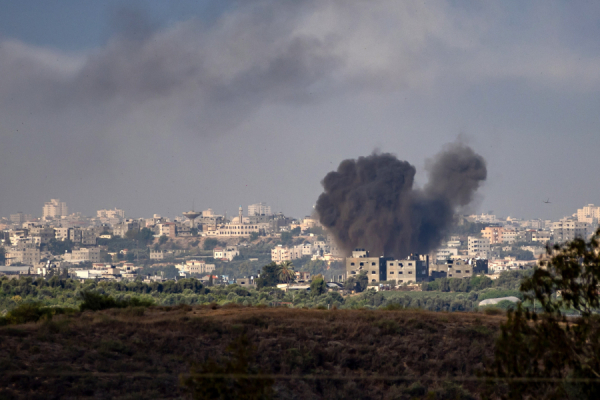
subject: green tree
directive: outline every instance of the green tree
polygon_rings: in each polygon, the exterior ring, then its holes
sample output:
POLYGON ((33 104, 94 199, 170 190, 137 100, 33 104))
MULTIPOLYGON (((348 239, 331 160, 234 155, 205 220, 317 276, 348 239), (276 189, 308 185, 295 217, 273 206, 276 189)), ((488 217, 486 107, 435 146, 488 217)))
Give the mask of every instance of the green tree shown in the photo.
POLYGON ((541 314, 533 312, 520 303, 515 312, 509 311, 507 322, 501 326, 502 333, 496 345, 495 360, 487 375, 505 380, 503 396, 509 398, 600 398, 600 315, 600 296, 598 288, 600 283, 600 229, 588 241, 577 239, 562 246, 557 245, 547 250, 549 259, 540 263, 531 276, 523 280, 520 289, 526 300, 537 307, 541 314), (577 314, 577 318, 567 318, 566 313, 577 314))
POLYGON ((71 252, 74 246, 73 242, 69 239, 62 241, 53 238, 48 241, 47 248, 53 255, 60 255, 66 252, 71 252))
POLYGON ((213 238, 206 238, 203 244, 203 249, 207 251, 213 250, 219 243, 217 239, 213 238))
POLYGON ((261 276, 256 280, 257 288, 270 287, 276 286, 279 282, 279 266, 274 261, 262 267, 261 276))
POLYGON ((143 228, 136 234, 135 239, 138 241, 147 245, 150 242, 154 240, 154 232, 151 230, 147 228, 143 228))
POLYGON ((259 235, 259 233, 257 232, 251 232, 250 237, 250 241, 254 241, 258 239, 259 235))
POLYGON ((161 235, 159 238, 159 242, 158 240, 159 245, 162 245, 166 243, 169 239, 166 235, 161 235))
POLYGON ((280 282, 287 283, 291 282, 294 280, 295 274, 293 267, 294 267, 291 261, 284 261, 279 264, 278 278, 280 282))
POLYGON ((319 296, 317 295, 325 294, 327 291, 327 286, 325 281, 322 275, 318 275, 313 277, 310 287, 311 294, 314 296, 319 296))

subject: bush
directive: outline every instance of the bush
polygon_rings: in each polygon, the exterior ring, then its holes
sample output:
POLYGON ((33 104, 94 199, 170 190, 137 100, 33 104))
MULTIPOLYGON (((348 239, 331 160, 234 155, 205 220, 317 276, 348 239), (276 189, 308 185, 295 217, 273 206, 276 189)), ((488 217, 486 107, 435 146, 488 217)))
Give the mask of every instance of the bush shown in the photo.
POLYGON ((0 326, 4 325, 21 324, 31 322, 37 322, 41 320, 50 320, 54 314, 64 314, 75 311, 67 308, 60 308, 48 307, 36 302, 32 302, 30 303, 25 303, 21 304, 9 312, 4 317, 0 317, 0 326))
POLYGON ((135 297, 125 300, 117 300, 110 296, 90 291, 83 291, 80 295, 83 301, 80 305, 80 311, 84 311, 88 310, 92 311, 96 311, 113 308, 138 307, 148 307, 155 303, 151 300, 142 299, 135 297))

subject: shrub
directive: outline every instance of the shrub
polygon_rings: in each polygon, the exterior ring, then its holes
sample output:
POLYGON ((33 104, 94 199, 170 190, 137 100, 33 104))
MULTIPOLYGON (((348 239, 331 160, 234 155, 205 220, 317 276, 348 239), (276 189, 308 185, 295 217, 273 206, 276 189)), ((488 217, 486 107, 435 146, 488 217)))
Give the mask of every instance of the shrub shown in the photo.
POLYGON ((113 308, 138 307, 148 307, 155 303, 151 300, 134 297, 126 300, 117 300, 110 296, 90 291, 83 291, 80 295, 83 301, 80 305, 80 311, 84 311, 88 310, 92 311, 96 311, 113 308))

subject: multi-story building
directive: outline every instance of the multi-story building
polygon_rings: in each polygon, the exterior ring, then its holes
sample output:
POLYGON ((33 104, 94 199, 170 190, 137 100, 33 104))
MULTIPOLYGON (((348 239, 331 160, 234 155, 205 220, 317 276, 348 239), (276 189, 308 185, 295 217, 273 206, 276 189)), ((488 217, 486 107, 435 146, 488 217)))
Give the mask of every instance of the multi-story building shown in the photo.
POLYGON ((177 235, 177 228, 176 223, 172 222, 164 222, 166 223, 161 223, 157 225, 158 229, 158 232, 159 236, 165 236, 169 238, 175 238, 177 235))
POLYGON ((140 231, 140 224, 138 220, 132 219, 128 219, 123 222, 117 224, 113 226, 113 235, 116 236, 124 237, 128 231, 140 231))
POLYGON ((201 274, 213 272, 215 269, 215 264, 208 264, 203 260, 188 260, 182 265, 178 267, 187 273, 194 274, 201 274))
POLYGON ((40 243, 43 244, 47 244, 50 240, 55 238, 55 232, 54 228, 50 227, 36 226, 32 226, 29 231, 29 235, 32 236, 40 237, 40 243))
POLYGON ((508 228, 510 229, 504 229, 502 233, 502 242, 505 243, 510 244, 514 243, 519 240, 518 239, 519 235, 519 231, 512 229, 508 228))
POLYGON ((578 222, 585 222, 591 225, 597 225, 600 220, 600 206, 596 206, 593 204, 589 204, 582 208, 577 210, 577 218, 578 222))
POLYGON ((209 230, 205 232, 205 236, 224 236, 245 237, 249 237, 253 233, 263 233, 270 228, 270 224, 266 223, 251 224, 241 223, 243 224, 235 223, 221 225, 217 230, 209 230))
POLYGON ((271 208, 270 206, 267 206, 267 204, 263 202, 258 203, 254 204, 248 206, 248 216, 256 216, 263 215, 268 216, 272 215, 271 208))
POLYGON ((438 261, 430 266, 430 275, 432 279, 441 278, 468 278, 478 274, 488 274, 488 259, 472 258, 467 260, 458 259, 452 260, 438 261))
POLYGON ((571 218, 564 218, 559 221, 553 223, 552 236, 553 234, 553 241, 556 243, 562 243, 574 240, 576 238, 587 238, 591 232, 591 225, 586 222, 580 222, 571 218))
POLYGON ((296 259, 300 259, 304 257, 311 256, 312 256, 313 252, 313 245, 309 243, 303 243, 305 244, 300 244, 293 247, 289 249, 290 253, 290 256, 292 260, 296 259))
POLYGON ((550 231, 533 231, 531 235, 531 241, 534 242, 538 242, 546 244, 550 241, 552 236, 552 232, 550 231))
POLYGON ((471 257, 476 257, 487 258, 490 251, 490 244, 489 239, 485 238, 481 238, 470 236, 468 238, 468 255, 471 257))
POLYGON ((89 248, 83 248, 74 250, 70 253, 65 253, 63 256, 63 260, 73 263, 89 262, 96 263, 100 263, 100 249, 97 247, 91 247, 89 248))
POLYGON ((390 258, 380 257, 369 257, 369 253, 364 249, 355 249, 352 253, 352 257, 346 257, 346 274, 348 278, 359 275, 364 271, 367 275, 369 282, 378 282, 387 280, 387 267, 386 262, 390 258))
POLYGON ((488 239, 490 244, 495 244, 503 242, 503 236, 504 228, 500 226, 489 226, 480 231, 482 235, 482 236, 487 239, 488 239))
POLYGON ((403 260, 386 260, 386 265, 387 281, 396 281, 396 284, 411 283, 425 281, 429 279, 429 256, 425 255, 412 255, 403 260))
POLYGON ((34 244, 28 243, 22 243, 17 246, 12 247, 7 250, 5 254, 5 262, 7 266, 13 265, 19 263, 29 265, 33 265, 39 263, 40 259, 40 248, 34 244))
POLYGON ((231 261, 233 260, 233 258, 239 255, 239 251, 237 247, 238 246, 226 246, 225 248, 219 247, 215 247, 213 250, 213 258, 216 259, 231 261))
POLYGON ((65 202, 61 202, 60 199, 51 199, 51 201, 44 204, 43 213, 43 218, 45 219, 50 218, 48 219, 53 219, 68 215, 68 209, 65 202))
POLYGON ((436 251, 436 260, 443 260, 455 258, 458 254, 458 250, 455 246, 454 248, 441 248, 436 251))
POLYGON ((276 245, 271 251, 271 258, 273 262, 278 263, 282 262, 283 261, 291 261, 292 259, 291 257, 289 248, 285 247, 281 245, 276 245))
POLYGON ((119 209, 115 208, 116 209, 108 210, 98 210, 97 213, 97 218, 114 219, 124 219, 125 215, 124 210, 119 209))

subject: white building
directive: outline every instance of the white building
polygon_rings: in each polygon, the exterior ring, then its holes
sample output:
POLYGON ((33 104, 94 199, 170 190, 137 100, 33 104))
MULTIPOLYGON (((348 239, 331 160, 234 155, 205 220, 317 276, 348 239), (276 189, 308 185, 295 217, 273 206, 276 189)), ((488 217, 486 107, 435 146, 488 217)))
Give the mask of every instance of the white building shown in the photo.
POLYGON ((176 266, 179 270, 191 274, 198 274, 209 273, 215 270, 215 264, 208 264, 203 260, 189 260, 184 263, 186 264, 181 264, 176 266))
POLYGON ((100 263, 100 249, 97 247, 93 247, 89 248, 82 248, 78 250, 73 250, 72 253, 65 253, 62 260, 74 263, 89 262, 96 263, 100 263))
POLYGON ((261 202, 259 203, 253 204, 248 206, 248 216, 266 215, 267 216, 272 215, 271 207, 266 204, 267 203, 261 202))
POLYGON ((231 261, 233 260, 233 258, 239 255, 239 251, 237 247, 238 246, 226 246, 225 248, 217 247, 216 246, 213 250, 213 258, 216 259, 231 261))
POLYGON ((125 215, 124 210, 119 209, 116 208, 111 210, 104 209, 106 210, 98 210, 97 213, 97 218, 114 219, 124 219, 125 215))
POLYGON ((468 253, 469 257, 474 257, 487 258, 490 251, 490 240, 486 238, 481 238, 470 236, 468 238, 468 253))
POLYGON ((51 199, 51 201, 44 204, 43 211, 43 218, 49 218, 53 219, 68 215, 68 209, 65 202, 61 202, 60 199, 51 199))
POLYGON ((283 261, 290 261, 292 260, 289 248, 285 247, 284 248, 282 245, 278 245, 272 249, 271 252, 271 258, 273 262, 279 263, 283 261))
POLYGON ((600 206, 596 206, 593 204, 589 204, 582 208, 577 210, 577 218, 578 222, 585 222, 595 226, 597 226, 600 219, 600 206))
POLYGON ((454 248, 441 248, 436 251, 436 260, 444 260, 451 259, 457 256, 458 256, 458 250, 455 246, 454 248))

